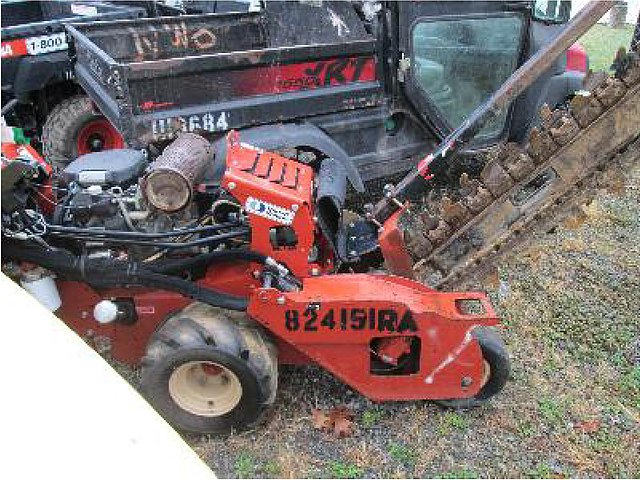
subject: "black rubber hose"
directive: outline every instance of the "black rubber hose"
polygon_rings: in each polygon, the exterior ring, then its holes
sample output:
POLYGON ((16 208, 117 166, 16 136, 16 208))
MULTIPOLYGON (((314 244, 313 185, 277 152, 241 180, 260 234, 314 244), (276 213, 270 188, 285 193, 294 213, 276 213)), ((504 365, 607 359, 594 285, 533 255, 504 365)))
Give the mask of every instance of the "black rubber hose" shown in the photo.
POLYGON ((208 233, 215 232, 227 228, 241 227, 243 224, 236 222, 229 222, 227 223, 210 226, 178 229, 167 232, 158 232, 154 233, 146 232, 139 232, 90 228, 71 227, 51 224, 47 224, 47 230, 53 232, 69 233, 79 235, 100 236, 119 238, 147 239, 173 237, 176 236, 189 235, 199 233, 208 233))
MULTIPOLYGON (((95 272, 100 283, 111 282, 115 286, 138 284, 146 287, 175 292, 198 301, 214 306, 226 309, 240 311, 246 311, 248 305, 248 301, 245 297, 240 297, 223 293, 212 289, 204 288, 193 282, 170 276, 144 270, 134 272, 129 272, 125 271, 109 273, 105 276, 104 272, 95 272)), ((89 273, 88 278, 90 279, 93 273, 89 273)))
POLYGON ((126 263, 109 259, 89 260, 76 256, 66 250, 46 250, 39 246, 29 243, 23 245, 8 241, 3 243, 2 254, 3 260, 25 261, 36 264, 53 271, 62 274, 70 279, 83 281, 104 287, 111 286, 133 286, 137 285, 175 292, 201 302, 214 306, 232 310, 245 311, 249 301, 245 298, 227 294, 211 289, 205 288, 189 281, 148 270, 137 263, 126 263))
POLYGON ((212 252, 183 259, 171 260, 160 260, 144 264, 144 268, 147 268, 152 271, 165 274, 173 274, 191 270, 197 267, 211 265, 209 264, 230 261, 245 261, 258 263, 264 265, 267 261, 267 256, 253 251, 237 249, 238 250, 225 250, 212 252))
POLYGON ((216 243, 220 243, 225 240, 233 239, 248 235, 250 231, 247 227, 232 232, 228 232, 201 238, 197 240, 182 242, 157 242, 149 240, 143 240, 120 238, 112 238, 105 236, 78 235, 73 233, 50 231, 48 235, 64 238, 70 238, 114 244, 145 246, 167 249, 180 249, 189 248, 197 246, 208 245, 216 243))

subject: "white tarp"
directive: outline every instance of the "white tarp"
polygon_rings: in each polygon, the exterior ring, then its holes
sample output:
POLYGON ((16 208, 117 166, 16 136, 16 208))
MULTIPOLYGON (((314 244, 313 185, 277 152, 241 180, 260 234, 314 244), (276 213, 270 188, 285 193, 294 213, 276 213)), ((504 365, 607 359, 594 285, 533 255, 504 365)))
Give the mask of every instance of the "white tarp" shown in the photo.
POLYGON ((209 480, 216 477, 182 439, 123 378, 61 321, 55 317, 26 292, 0 273, 0 300, 2 304, 1 328, 3 344, 0 350, 2 381, 0 400, 0 479, 47 479, 51 478, 104 480, 125 479, 209 480))

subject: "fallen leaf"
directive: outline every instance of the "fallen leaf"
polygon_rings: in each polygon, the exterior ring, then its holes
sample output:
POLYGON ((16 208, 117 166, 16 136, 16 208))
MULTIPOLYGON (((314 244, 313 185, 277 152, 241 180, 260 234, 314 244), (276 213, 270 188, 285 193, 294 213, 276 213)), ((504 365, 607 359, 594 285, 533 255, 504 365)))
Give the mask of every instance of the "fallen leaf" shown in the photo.
POLYGON ((331 409, 329 415, 333 422, 337 421, 337 420, 342 418, 351 420, 354 416, 353 412, 345 407, 336 407, 338 408, 331 409))
POLYGON ((334 434, 339 438, 350 437, 353 433, 353 422, 345 417, 340 417, 335 420, 334 426, 334 434))
POLYGON ((312 409, 312 421, 315 429, 328 430, 331 428, 333 422, 329 415, 325 412, 317 409, 312 409))
POLYGON ((600 429, 601 424, 600 420, 589 420, 578 422, 575 426, 576 429, 588 434, 596 432, 600 429))
POLYGON ((314 428, 320 430, 328 432, 333 432, 338 438, 342 438, 350 436, 353 434, 353 423, 354 413, 350 410, 344 407, 339 407, 326 411, 315 409, 312 410, 312 421, 314 428))

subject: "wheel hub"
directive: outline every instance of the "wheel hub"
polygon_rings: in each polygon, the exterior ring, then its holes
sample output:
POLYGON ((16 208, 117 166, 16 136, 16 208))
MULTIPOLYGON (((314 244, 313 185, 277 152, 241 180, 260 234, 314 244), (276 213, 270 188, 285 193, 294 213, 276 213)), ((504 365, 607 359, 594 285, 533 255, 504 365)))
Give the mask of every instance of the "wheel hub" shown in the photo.
POLYGON ((104 118, 97 118, 85 124, 78 132, 76 141, 77 145, 77 150, 79 155, 106 150, 124 148, 124 142, 122 137, 109 121, 104 118))
POLYGON ((181 365, 174 370, 169 379, 169 393, 179 407, 195 415, 214 417, 224 415, 236 407, 242 396, 242 387, 238 378, 231 370, 222 365, 208 361, 192 361, 181 365))

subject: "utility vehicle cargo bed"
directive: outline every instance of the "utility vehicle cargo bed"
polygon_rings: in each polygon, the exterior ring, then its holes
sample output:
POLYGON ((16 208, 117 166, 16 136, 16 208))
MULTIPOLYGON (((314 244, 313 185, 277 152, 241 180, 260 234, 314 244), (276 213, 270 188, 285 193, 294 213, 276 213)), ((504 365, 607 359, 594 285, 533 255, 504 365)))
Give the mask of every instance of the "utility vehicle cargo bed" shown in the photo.
POLYGON ((132 145, 142 145, 170 137, 180 130, 215 135, 226 130, 381 104, 383 98, 376 58, 376 41, 365 30, 349 3, 330 3, 322 7, 289 2, 271 2, 266 12, 198 15, 72 25, 68 27, 77 79, 102 111, 132 145))
POLYGON ((138 18, 144 15, 144 9, 139 7, 105 2, 57 1, 32 0, 24 1, 3 1, 1 3, 2 71, 2 85, 3 103, 8 98, 14 97, 26 103, 30 102, 30 94, 52 84, 69 80, 72 72, 67 53, 67 45, 64 29, 64 22, 93 22, 99 20, 112 20, 138 18))

